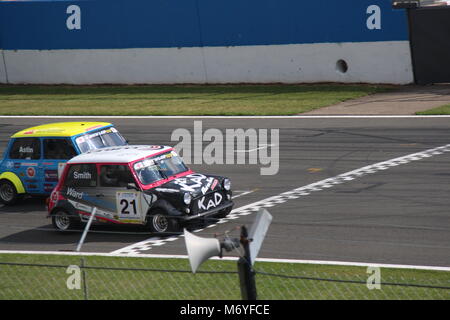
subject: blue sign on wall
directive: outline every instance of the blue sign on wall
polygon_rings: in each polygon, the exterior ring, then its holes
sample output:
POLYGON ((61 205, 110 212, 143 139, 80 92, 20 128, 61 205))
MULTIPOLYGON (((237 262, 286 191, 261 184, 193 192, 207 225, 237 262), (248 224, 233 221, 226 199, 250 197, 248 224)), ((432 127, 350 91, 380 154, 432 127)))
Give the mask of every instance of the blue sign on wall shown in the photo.
POLYGON ((4 49, 14 50, 35 49, 41 50, 62 49, 95 49, 230 46, 318 43, 359 42, 409 40, 406 13, 402 10, 392 10, 390 0, 318 0, 310 1, 288 0, 130 0, 36 1, 0 1, 0 46, 4 49))

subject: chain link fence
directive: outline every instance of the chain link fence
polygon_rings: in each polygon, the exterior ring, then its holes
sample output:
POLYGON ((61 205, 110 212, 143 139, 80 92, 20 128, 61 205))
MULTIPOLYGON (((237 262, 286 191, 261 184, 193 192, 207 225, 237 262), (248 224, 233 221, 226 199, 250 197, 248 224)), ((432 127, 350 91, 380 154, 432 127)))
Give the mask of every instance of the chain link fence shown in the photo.
MULTIPOLYGON (((0 299, 5 300, 37 299, 42 300, 142 300, 241 300, 241 294, 236 261, 212 260, 205 262, 196 274, 192 274, 187 259, 97 257, 22 255, 0 254, 0 299)), ((362 267, 298 264, 294 263, 268 263, 257 261, 254 266, 258 300, 345 300, 349 299, 416 300, 446 300, 450 299, 450 272, 421 270, 397 269, 370 269, 362 267)))

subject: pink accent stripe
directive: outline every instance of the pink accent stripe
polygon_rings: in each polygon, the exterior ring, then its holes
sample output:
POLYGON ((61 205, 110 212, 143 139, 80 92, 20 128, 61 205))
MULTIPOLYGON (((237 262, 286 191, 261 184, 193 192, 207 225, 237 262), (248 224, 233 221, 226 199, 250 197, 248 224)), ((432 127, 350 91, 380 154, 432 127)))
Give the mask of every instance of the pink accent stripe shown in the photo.
MULTIPOLYGON (((103 217, 97 216, 95 217, 98 219, 103 220, 105 221, 114 223, 119 224, 128 224, 126 223, 115 220, 103 217)), ((91 214, 89 213, 87 213, 83 211, 78 210, 78 213, 84 216, 91 216, 91 214)))

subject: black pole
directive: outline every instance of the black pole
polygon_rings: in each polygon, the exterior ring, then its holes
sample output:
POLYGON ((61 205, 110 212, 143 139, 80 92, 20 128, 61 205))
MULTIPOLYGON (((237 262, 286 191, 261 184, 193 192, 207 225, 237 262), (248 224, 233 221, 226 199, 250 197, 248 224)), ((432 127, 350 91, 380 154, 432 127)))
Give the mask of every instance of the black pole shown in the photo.
POLYGON ((415 54, 416 42, 414 30, 414 20, 415 14, 416 13, 411 10, 415 10, 417 9, 407 8, 406 11, 408 24, 408 28, 409 44, 411 56, 412 69, 413 77, 414 84, 422 84, 418 82, 417 73, 417 63, 415 58, 415 54))
POLYGON ((84 266, 85 268, 85 262, 84 258, 81 258, 81 268, 82 278, 83 288, 84 296, 84 300, 88 300, 88 289, 86 279, 86 272, 84 266))
POLYGON ((244 257, 240 257, 237 263, 240 282, 241 294, 243 300, 256 300, 257 296, 255 278, 255 273, 252 268, 251 258, 250 257, 249 242, 247 229, 244 225, 241 228, 241 237, 240 242, 245 251, 244 257))

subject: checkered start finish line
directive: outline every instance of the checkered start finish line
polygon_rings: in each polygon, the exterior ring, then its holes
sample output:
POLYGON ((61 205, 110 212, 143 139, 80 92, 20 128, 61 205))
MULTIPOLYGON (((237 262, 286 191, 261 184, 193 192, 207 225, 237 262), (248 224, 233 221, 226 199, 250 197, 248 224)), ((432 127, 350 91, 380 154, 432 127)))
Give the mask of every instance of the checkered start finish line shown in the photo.
MULTIPOLYGON (((425 159, 448 152, 450 152, 450 144, 438 147, 377 163, 357 169, 329 178, 304 186, 249 204, 233 210, 227 217, 220 219, 217 223, 209 225, 207 228, 212 228, 218 225, 237 219, 242 216, 246 216, 256 212, 261 208, 268 208, 305 196, 309 195, 314 192, 321 191, 346 182, 354 180, 361 177, 404 164, 425 159)), ((165 244, 176 240, 185 236, 183 235, 166 238, 160 238, 154 237, 146 240, 123 248, 110 253, 113 255, 121 255, 125 254, 130 255, 138 255, 150 250, 156 246, 161 246, 165 244)), ((199 232, 205 229, 198 229, 193 232, 199 232)))

